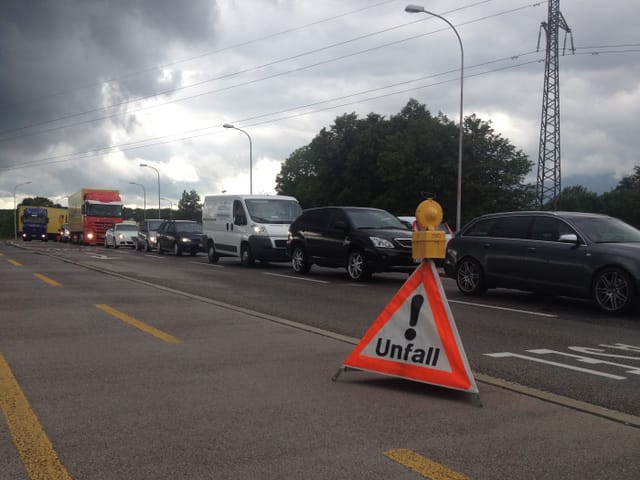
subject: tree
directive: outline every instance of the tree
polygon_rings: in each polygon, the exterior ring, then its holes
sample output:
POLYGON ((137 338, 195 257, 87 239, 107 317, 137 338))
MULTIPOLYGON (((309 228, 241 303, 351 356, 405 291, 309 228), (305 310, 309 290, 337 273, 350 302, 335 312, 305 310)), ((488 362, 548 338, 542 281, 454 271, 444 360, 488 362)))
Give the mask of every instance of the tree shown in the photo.
POLYGON ((619 218, 633 225, 640 229, 640 165, 636 165, 634 174, 628 177, 624 177, 619 183, 617 187, 609 192, 602 195, 603 211, 608 214, 619 218))
MULTIPOLYGON (((323 128, 309 145, 299 148, 284 162, 276 180, 277 193, 296 196, 304 208, 334 204, 380 207, 396 214, 411 214, 424 198, 423 192, 434 193, 438 202, 442 205, 446 220, 452 223, 456 213, 458 149, 458 126, 443 115, 433 116, 424 105, 411 99, 399 114, 386 119, 373 113, 360 120, 354 113, 338 116, 330 129, 323 128)), ((525 177, 532 167, 532 162, 505 139, 495 133, 489 123, 472 116, 466 119, 463 159, 462 220, 467 221, 481 213, 531 208, 535 197, 535 186, 522 184, 525 177)))
POLYGON ((60 208, 64 208, 58 203, 54 203, 49 199, 45 197, 29 197, 22 200, 21 204, 25 206, 36 206, 45 207, 60 208))
POLYGON ((557 199, 548 203, 545 207, 546 210, 552 210, 592 212, 603 212, 603 205, 602 200, 597 193, 591 191, 580 185, 564 188, 557 199))
POLYGON ((200 204, 200 196, 195 190, 191 190, 188 194, 185 189, 182 194, 182 197, 178 204, 178 218, 188 220, 192 220, 200 222, 202 219, 202 208, 200 204))

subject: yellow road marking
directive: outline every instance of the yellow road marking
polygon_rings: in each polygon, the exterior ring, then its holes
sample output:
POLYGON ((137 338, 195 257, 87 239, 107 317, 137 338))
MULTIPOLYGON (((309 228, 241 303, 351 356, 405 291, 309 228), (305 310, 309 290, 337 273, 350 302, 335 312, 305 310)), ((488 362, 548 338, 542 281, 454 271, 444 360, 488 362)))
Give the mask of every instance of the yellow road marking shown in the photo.
POLYGON ((135 327, 164 341, 170 343, 179 343, 181 341, 171 335, 142 322, 105 304, 96 304, 97 308, 121 320, 126 323, 135 327))
POLYGON ((5 417, 9 430, 30 480, 71 480, 70 476, 58 457, 50 441, 39 422, 38 418, 31 408, 28 401, 23 393, 3 355, 0 352, 0 407, 5 417))
POLYGON ((8 259, 9 260, 7 261, 15 266, 22 266, 22 264, 17 261, 12 259, 8 259))
POLYGON ((384 452, 384 455, 421 475, 426 478, 433 480, 469 480, 469 478, 444 466, 408 449, 395 449, 384 452))
POLYGON ((50 285, 55 287, 59 287, 63 285, 54 280, 44 275, 38 273, 34 273, 34 276, 39 279, 50 285))

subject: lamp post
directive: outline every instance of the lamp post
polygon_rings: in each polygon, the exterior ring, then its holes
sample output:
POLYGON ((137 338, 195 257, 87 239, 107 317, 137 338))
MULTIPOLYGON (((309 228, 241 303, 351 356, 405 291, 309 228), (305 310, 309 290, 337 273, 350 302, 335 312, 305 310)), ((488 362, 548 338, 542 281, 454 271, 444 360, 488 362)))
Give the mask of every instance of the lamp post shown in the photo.
POLYGON ((32 183, 30 180, 26 182, 15 185, 13 193, 14 209, 14 241, 17 241, 17 213, 16 196, 16 192, 18 187, 32 183))
POLYGON ((455 27, 445 18, 435 13, 425 10, 424 7, 416 5, 407 5, 404 10, 409 13, 424 13, 439 18, 448 24, 453 30, 458 40, 460 48, 461 54, 460 81, 460 101, 459 124, 459 136, 458 159, 457 185, 456 206, 456 231, 459 231, 461 227, 461 197, 462 175, 462 156, 463 134, 463 90, 464 68, 464 50, 462 40, 455 27))
POLYGON ((160 192, 160 175, 158 169, 150 165, 141 163, 140 166, 150 168, 156 171, 157 175, 158 187, 158 219, 162 218, 161 217, 161 212, 160 199, 161 199, 160 192))
POLYGON ((146 220, 146 190, 144 186, 144 185, 134 182, 128 182, 131 184, 136 185, 141 187, 143 191, 143 220, 146 220))
POLYGON ((172 216, 173 202, 169 199, 165 197, 161 197, 161 199, 166 201, 169 202, 170 206, 170 219, 172 219, 172 216))
POLYGON ((249 154, 250 160, 249 164, 250 182, 250 192, 248 193, 252 194, 252 140, 249 134, 244 130, 234 126, 235 125, 229 124, 223 124, 223 127, 226 128, 235 129, 245 134, 249 140, 249 154))

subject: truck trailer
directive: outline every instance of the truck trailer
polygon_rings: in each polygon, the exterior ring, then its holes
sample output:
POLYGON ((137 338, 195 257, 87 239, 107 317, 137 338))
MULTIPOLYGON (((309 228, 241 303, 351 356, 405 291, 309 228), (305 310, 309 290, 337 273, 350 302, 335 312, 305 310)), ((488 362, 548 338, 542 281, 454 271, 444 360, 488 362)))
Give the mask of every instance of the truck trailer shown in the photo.
POLYGON ((123 222, 123 213, 122 202, 118 190, 84 188, 69 197, 68 221, 71 240, 74 243, 90 245, 104 243, 105 233, 112 225, 123 222))
POLYGON ((25 230, 23 222, 25 215, 25 209, 30 208, 36 208, 46 210, 46 217, 48 217, 48 222, 46 225, 47 236, 48 240, 56 240, 60 233, 63 224, 67 223, 68 219, 68 208, 56 207, 33 206, 29 205, 19 205, 17 210, 18 226, 17 232, 20 237, 25 230))
POLYGON ((49 221, 47 209, 41 207, 25 206, 20 209, 22 210, 19 217, 21 222, 21 236, 24 241, 29 241, 35 239, 43 241, 47 241, 48 239, 47 230, 49 221))

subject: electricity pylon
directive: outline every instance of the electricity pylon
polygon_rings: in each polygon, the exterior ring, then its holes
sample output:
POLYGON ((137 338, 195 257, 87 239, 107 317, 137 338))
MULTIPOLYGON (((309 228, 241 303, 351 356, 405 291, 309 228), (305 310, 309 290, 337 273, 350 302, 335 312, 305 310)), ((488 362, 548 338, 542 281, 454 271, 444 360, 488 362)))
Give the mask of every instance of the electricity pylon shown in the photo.
POLYGON ((560 122, 560 105, 558 43, 559 32, 560 28, 565 31, 563 50, 563 55, 566 49, 567 35, 570 39, 572 54, 575 50, 572 33, 560 11, 559 0, 548 0, 548 22, 541 22, 538 38, 538 51, 539 49, 542 30, 546 35, 546 47, 545 68, 540 136, 536 194, 538 204, 541 208, 548 201, 555 202, 561 190, 560 122))

